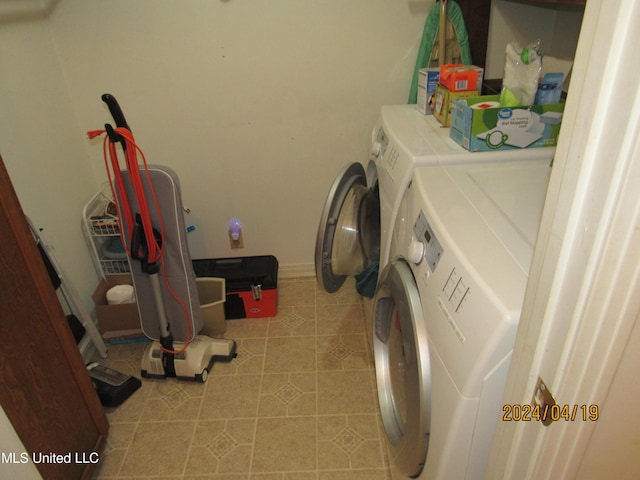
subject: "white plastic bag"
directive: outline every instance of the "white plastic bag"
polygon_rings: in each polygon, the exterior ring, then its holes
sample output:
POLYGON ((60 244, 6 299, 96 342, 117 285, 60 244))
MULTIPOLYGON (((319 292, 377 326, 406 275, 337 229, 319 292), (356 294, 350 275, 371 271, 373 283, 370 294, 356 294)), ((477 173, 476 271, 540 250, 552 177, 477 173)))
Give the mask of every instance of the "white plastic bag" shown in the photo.
POLYGON ((540 44, 540 40, 536 40, 523 49, 516 42, 511 42, 507 45, 505 63, 503 83, 501 95, 501 106, 512 107, 522 105, 533 105, 542 69, 541 56, 539 52, 540 44))

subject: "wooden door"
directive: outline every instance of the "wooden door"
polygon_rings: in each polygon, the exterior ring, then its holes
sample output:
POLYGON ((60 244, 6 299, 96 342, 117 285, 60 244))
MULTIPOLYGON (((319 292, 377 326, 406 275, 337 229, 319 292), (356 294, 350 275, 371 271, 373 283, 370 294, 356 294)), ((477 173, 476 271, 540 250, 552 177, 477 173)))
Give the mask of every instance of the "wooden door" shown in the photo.
POLYGON ((51 283, 4 165, 0 156, 0 403, 29 454, 40 459, 39 455, 59 454, 58 462, 37 463, 36 466, 44 479, 69 479, 89 478, 95 467, 91 462, 97 460, 107 438, 109 425, 102 406, 94 390, 80 354, 67 323, 64 313, 51 283))

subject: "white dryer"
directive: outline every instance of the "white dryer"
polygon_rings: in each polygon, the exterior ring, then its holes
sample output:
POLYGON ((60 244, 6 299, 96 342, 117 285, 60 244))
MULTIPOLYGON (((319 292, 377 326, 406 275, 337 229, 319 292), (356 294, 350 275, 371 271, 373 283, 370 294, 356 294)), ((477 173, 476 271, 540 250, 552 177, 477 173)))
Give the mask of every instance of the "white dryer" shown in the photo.
POLYGON ((401 204, 395 225, 391 262, 382 270, 374 303, 374 347, 378 390, 383 423, 387 434, 393 478, 417 477, 430 480, 459 479, 474 480, 483 478, 496 425, 501 419, 501 402, 550 173, 549 159, 540 159, 509 162, 417 168, 401 204))
POLYGON ((348 276, 360 273, 377 262, 381 270, 389 261, 392 230, 400 203, 415 168, 421 166, 494 162, 545 158, 551 162, 556 148, 503 150, 492 152, 468 152, 449 138, 449 129, 442 127, 433 116, 426 116, 417 111, 414 105, 382 106, 379 117, 373 129, 369 150, 369 159, 367 165, 357 162, 345 166, 333 182, 326 199, 319 225, 315 249, 315 262, 316 276, 321 286, 329 293, 337 291, 348 276))

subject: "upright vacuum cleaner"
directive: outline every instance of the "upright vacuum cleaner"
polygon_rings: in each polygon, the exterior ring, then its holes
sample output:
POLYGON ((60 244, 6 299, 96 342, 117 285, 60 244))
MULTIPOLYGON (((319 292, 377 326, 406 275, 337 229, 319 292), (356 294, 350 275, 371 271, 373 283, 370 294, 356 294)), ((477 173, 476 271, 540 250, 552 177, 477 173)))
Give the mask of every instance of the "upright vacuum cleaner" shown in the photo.
POLYGON ((127 252, 143 333, 153 341, 145 351, 142 361, 141 373, 142 377, 161 378, 174 377, 205 383, 214 361, 231 361, 236 355, 236 345, 233 340, 213 338, 197 334, 203 327, 195 275, 188 250, 179 181, 176 173, 167 167, 148 165, 144 155, 138 147, 117 101, 112 95, 105 93, 102 97, 116 123, 116 129, 106 123, 104 131, 88 132, 91 138, 106 132, 104 147, 105 164, 118 213, 122 243, 127 252), (116 147, 119 143, 124 154, 126 167, 121 170, 116 147))

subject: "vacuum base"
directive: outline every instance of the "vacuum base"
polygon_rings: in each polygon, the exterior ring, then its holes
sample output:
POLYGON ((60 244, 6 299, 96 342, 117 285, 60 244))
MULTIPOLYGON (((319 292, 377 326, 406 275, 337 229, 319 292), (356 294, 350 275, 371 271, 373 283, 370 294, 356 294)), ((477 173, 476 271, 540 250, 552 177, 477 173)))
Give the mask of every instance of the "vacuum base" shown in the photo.
MULTIPOLYGON (((195 381, 201 383, 206 382, 214 362, 219 361, 228 362, 236 358, 236 341, 225 339, 216 339, 201 335, 196 335, 185 351, 174 356, 174 367, 175 373, 167 374, 163 364, 163 352, 159 341, 152 342, 146 349, 143 355, 141 369, 141 376, 145 378, 160 378, 175 377, 179 379, 195 381)), ((173 349, 177 351, 181 349, 184 344, 175 341, 173 349)))

